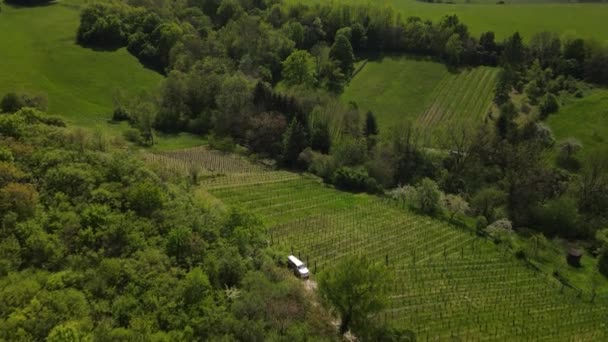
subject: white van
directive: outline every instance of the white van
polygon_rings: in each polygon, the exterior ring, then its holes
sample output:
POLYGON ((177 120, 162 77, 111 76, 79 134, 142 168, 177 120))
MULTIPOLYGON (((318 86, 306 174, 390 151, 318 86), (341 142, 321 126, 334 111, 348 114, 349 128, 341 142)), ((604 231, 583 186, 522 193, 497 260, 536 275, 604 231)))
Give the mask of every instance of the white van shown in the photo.
POLYGON ((301 261, 296 257, 292 255, 288 256, 288 265, 294 272, 294 274, 300 278, 304 279, 308 279, 309 277, 309 271, 304 263, 301 261))

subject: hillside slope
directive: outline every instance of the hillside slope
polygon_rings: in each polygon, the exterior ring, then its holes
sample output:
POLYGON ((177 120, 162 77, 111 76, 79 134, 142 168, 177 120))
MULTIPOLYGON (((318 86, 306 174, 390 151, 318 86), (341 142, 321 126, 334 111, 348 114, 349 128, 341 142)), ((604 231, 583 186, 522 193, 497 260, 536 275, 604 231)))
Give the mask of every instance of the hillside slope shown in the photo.
POLYGON ((114 51, 98 51, 76 45, 76 31, 78 27, 80 10, 87 1, 81 0, 64 0, 48 6, 18 8, 3 4, 0 18, 0 96, 9 91, 43 92, 47 94, 49 101, 49 113, 60 114, 73 124, 102 129, 108 129, 106 123, 113 109, 113 93, 119 88, 132 95, 144 90, 148 90, 158 85, 163 76, 156 72, 146 69, 125 48, 114 51))
POLYGON ((215 154, 204 150, 191 150, 186 153, 159 156, 160 166, 168 170, 188 169, 187 161, 200 161, 199 167, 214 175, 201 181, 199 193, 208 198, 214 197, 230 207, 240 207, 257 215, 269 227, 268 240, 274 246, 288 253, 296 254, 307 263, 313 274, 332 268, 340 260, 351 254, 364 255, 380 263, 388 263, 394 279, 388 286, 391 293, 389 307, 376 319, 392 321, 416 332, 420 340, 536 340, 593 341, 605 339, 608 335, 603 319, 608 311, 607 298, 591 298, 589 293, 581 294, 560 284, 553 278, 532 269, 504 248, 476 235, 471 231, 413 213, 373 196, 351 194, 330 189, 314 178, 291 173, 253 168, 231 158, 219 163, 215 154))
POLYGON ((492 104, 498 68, 480 67, 452 72, 443 64, 426 60, 419 60, 404 56, 388 56, 383 58, 367 62, 350 82, 342 96, 344 102, 356 102, 360 109, 373 111, 377 116, 381 132, 386 132, 404 122, 412 123, 418 128, 426 144, 436 146, 445 143, 448 136, 447 131, 456 127, 474 128, 483 123, 492 104))
POLYGON ((547 122, 554 132, 556 139, 561 140, 573 137, 579 140, 583 144, 582 154, 586 156, 591 156, 608 151, 606 147, 606 138, 608 131, 608 90, 602 89, 596 89, 589 96, 579 99, 560 108, 559 112, 549 117, 547 122))

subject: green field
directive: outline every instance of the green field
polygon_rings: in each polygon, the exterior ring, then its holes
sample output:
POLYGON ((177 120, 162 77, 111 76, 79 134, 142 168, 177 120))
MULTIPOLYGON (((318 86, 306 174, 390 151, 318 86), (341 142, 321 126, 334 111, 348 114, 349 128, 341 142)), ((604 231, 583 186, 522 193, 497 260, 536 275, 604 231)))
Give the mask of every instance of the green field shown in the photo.
MULTIPOLYGON (((97 51, 79 46, 75 42, 76 31, 79 24, 79 15, 81 7, 87 1, 81 0, 63 0, 49 6, 17 8, 2 4, 0 15, 0 90, 0 96, 10 91, 21 91, 47 94, 49 101, 49 113, 63 116, 70 124, 99 130, 109 135, 115 135, 124 129, 124 125, 112 125, 106 124, 113 109, 113 95, 117 89, 122 89, 126 94, 133 95, 145 90, 153 89, 162 80, 162 76, 156 72, 145 68, 124 48, 114 51, 97 51)), ((178 137, 158 137, 159 148, 166 146, 182 147, 200 143, 199 139, 185 134, 178 137)))
MULTIPOLYGON (((220 201, 231 207, 240 207, 257 215, 268 226, 268 241, 285 253, 294 253, 306 262, 313 274, 332 268, 340 259, 353 254, 364 255, 380 263, 388 263, 393 280, 387 284, 391 294, 389 307, 374 319, 391 321, 415 331, 420 340, 511 340, 595 341, 608 339, 604 318, 608 311, 608 300, 602 294, 592 301, 590 293, 564 287, 547 273, 536 272, 502 246, 477 236, 473 231, 412 213, 387 200, 372 196, 340 192, 327 187, 314 177, 255 167, 230 157, 223 161, 211 152, 204 150, 190 150, 158 157, 175 159, 174 168, 183 168, 184 161, 199 161, 201 168, 214 169, 224 175, 201 180, 199 191, 211 201, 220 201)), ((163 159, 165 167, 172 163, 168 159, 163 159)))
POLYGON ((420 129, 429 144, 441 143, 447 129, 459 126, 473 127, 483 122, 491 106, 497 73, 495 68, 483 67, 453 72, 448 71, 445 65, 430 61, 412 59, 405 57, 386 57, 379 60, 369 61, 351 81, 342 97, 344 101, 355 101, 362 110, 372 110, 377 116, 381 130, 387 130, 405 121, 410 122, 420 129))
MULTIPOLYGON (((334 0, 333 2, 340 3, 345 2, 363 4, 370 3, 394 6, 404 16, 418 16, 424 19, 438 20, 445 15, 456 14, 469 27, 470 31, 476 35, 486 31, 494 31, 498 39, 502 39, 518 31, 527 39, 535 33, 542 31, 554 31, 558 33, 575 34, 586 38, 590 37, 603 41, 608 40, 608 27, 605 20, 608 15, 608 3, 560 3, 545 1, 538 3, 529 2, 500 5, 495 4, 496 1, 480 0, 485 3, 459 4, 438 4, 421 2, 414 0, 379 0, 375 1, 363 0, 334 0)), ((303 0, 288 0, 292 2, 300 2, 303 0)), ((458 0, 459 3, 467 0, 458 0)))
POLYGON ((571 137, 576 137, 583 145, 582 154, 586 156, 592 156, 598 153, 604 153, 608 152, 606 145, 608 138, 608 90, 602 89, 598 89, 593 91, 590 95, 566 105, 561 108, 558 113, 551 115, 546 121, 552 129, 557 141, 571 137))

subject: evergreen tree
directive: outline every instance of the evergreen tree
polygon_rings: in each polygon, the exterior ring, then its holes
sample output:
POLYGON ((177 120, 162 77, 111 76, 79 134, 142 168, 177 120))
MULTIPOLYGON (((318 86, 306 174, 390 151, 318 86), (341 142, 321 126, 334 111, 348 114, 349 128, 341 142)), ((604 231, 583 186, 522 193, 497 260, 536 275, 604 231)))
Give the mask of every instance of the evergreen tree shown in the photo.
POLYGON ((517 115, 517 110, 515 106, 511 101, 508 101, 500 107, 500 115, 496 123, 498 133, 501 138, 510 140, 511 141, 516 138, 517 132, 517 124, 513 121, 517 115))
POLYGON ((305 128, 295 117, 284 135, 283 140, 283 151, 282 158, 285 165, 289 167, 297 167, 299 155, 308 145, 308 136, 305 128))
POLYGON ((542 119, 546 119, 549 115, 554 113, 558 111, 559 109, 559 104, 556 97, 552 94, 547 94, 543 99, 540 105, 540 115, 542 119))
POLYGON ((379 132, 376 119, 372 111, 368 111, 366 115, 366 119, 365 126, 364 135, 367 137, 378 135, 379 132))
POLYGON ((325 154, 329 153, 331 145, 331 139, 328 126, 324 123, 319 123, 314 126, 312 135, 311 144, 312 149, 320 152, 325 154))
POLYGON ((515 67, 521 66, 525 61, 526 54, 525 53, 525 48, 522 37, 520 36, 519 32, 517 32, 507 39, 504 44, 504 48, 501 62, 506 65, 509 65, 515 67))
POLYGON ((342 34, 337 35, 334 43, 331 48, 330 53, 330 57, 338 61, 340 65, 341 71, 348 77, 351 75, 354 69, 354 63, 355 59, 352 46, 350 42, 347 37, 342 34))

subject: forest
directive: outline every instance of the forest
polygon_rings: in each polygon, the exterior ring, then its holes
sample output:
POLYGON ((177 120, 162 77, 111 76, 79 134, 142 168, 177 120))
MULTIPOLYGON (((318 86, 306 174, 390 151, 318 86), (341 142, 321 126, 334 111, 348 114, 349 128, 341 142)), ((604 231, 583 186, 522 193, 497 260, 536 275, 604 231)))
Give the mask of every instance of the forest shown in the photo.
POLYGON ((269 248, 264 237, 264 228, 254 216, 235 209, 212 207, 188 191, 188 184, 163 180, 137 159, 112 142, 77 128, 64 128, 61 120, 27 107, 15 113, 0 115, 0 215, 2 219, 0 234, 0 338, 9 341, 126 341, 141 340, 168 341, 213 340, 287 341, 312 339, 329 341, 335 339, 325 313, 312 305, 296 280, 276 265, 277 253, 269 248))

